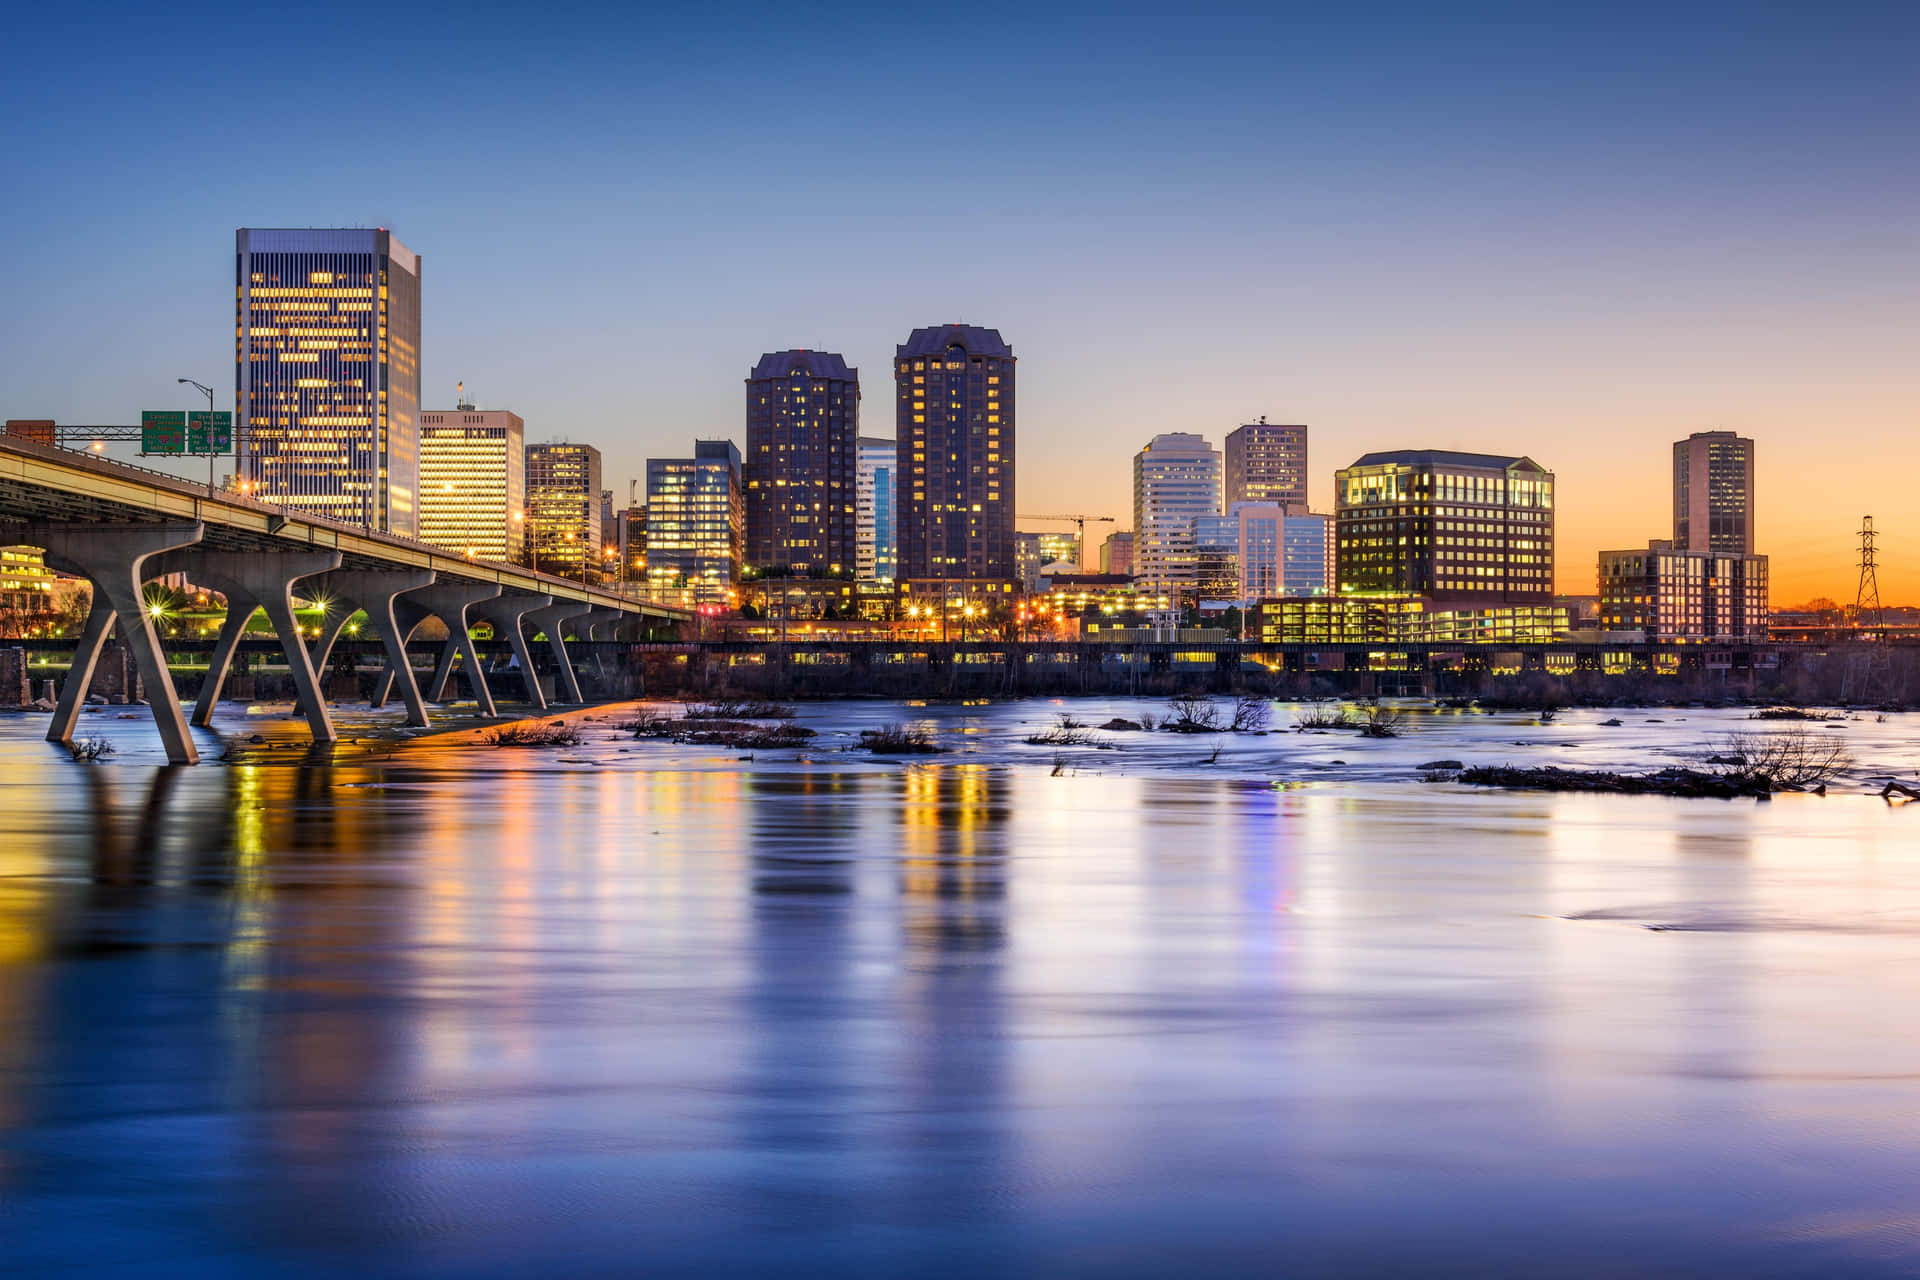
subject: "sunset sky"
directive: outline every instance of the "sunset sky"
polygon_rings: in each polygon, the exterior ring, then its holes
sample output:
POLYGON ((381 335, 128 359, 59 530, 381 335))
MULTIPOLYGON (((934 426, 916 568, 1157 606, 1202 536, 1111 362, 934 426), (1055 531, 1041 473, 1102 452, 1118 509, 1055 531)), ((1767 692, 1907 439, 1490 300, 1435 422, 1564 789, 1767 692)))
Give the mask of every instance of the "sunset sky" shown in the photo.
POLYGON ((866 434, 893 434, 889 357, 912 327, 958 320, 999 328, 1020 356, 1018 508, 1130 516, 1131 454, 1160 430, 1223 435, 1253 417, 1311 424, 1315 506, 1330 509, 1332 470, 1373 448, 1440 447, 1529 454, 1559 475, 1559 589, 1592 592, 1595 552, 1668 533, 1670 442, 1696 429, 1735 429, 1759 440, 1758 549, 1773 556, 1774 603, 1853 595, 1859 517, 1882 527, 1883 595, 1920 603, 1920 273, 1920 4, 1604 4, 1280 6, 635 6, 613 18, 594 8, 449 6, 432 17, 373 7, 137 13, 43 5, 11 27, 0 149, 8 177, 0 276, 0 416, 132 423, 141 408, 184 407, 175 376, 211 381, 231 407, 233 229, 240 226, 386 225, 423 256, 425 408, 451 407, 459 378, 481 404, 522 413, 532 438, 595 443, 620 499, 648 456, 686 455, 695 436, 743 435, 743 379, 760 352, 799 346, 837 350, 863 371, 866 434))

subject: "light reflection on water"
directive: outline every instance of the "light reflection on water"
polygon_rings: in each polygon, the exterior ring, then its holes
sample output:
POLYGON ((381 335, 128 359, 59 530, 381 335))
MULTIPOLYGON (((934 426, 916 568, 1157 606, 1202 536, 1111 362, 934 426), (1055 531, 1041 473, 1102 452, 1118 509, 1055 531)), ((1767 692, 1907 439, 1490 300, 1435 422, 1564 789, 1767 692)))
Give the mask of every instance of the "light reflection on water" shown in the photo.
MULTIPOLYGON (((1920 1262, 1911 1208, 1920 1189, 1920 846, 1911 812, 1852 794, 1747 803, 1469 792, 1408 780, 1419 758, 1510 749, 1521 727, 1445 724, 1366 758, 1375 773, 1276 791, 1254 762, 1364 756, 1356 740, 1243 740, 1238 765, 1205 772, 1191 743, 1086 754, 1062 777, 1016 739, 1046 706, 927 711, 966 719, 979 748, 926 763, 877 765, 823 749, 751 762, 692 748, 622 753, 611 736, 565 766, 554 755, 432 747, 328 767, 72 765, 35 740, 30 719, 0 720, 0 1274, 51 1269, 441 1273, 973 1272, 1743 1270, 1757 1274, 1910 1274, 1920 1262)), ((1860 726, 1861 754, 1899 755, 1907 728, 1860 726)), ((1548 751, 1622 750, 1578 719, 1548 751)), ((883 720, 884 707, 805 710, 821 728, 883 720)))

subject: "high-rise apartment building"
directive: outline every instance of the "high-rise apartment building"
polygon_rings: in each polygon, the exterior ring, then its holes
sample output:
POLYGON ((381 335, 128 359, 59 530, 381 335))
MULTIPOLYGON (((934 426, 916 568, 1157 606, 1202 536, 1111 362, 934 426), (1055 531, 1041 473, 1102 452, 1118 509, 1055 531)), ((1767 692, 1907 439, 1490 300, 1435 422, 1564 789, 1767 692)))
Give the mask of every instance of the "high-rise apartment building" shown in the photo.
POLYGON ((1678 550, 1708 551, 1738 555, 1754 554, 1754 441, 1730 431, 1699 432, 1673 444, 1673 547, 1678 550))
POLYGON ((1135 535, 1131 531, 1116 532, 1109 535, 1102 545, 1100 553, 1099 568, 1102 575, 1124 575, 1131 576, 1133 572, 1135 535))
POLYGON ((897 575, 896 526, 896 503, 897 445, 892 439, 859 437, 857 448, 856 511, 856 577, 863 581, 892 582, 897 575))
POLYGON ((784 566, 836 573, 854 573, 857 557, 857 451, 860 391, 857 372, 839 354, 792 350, 762 355, 746 382, 746 449, 743 461, 746 513, 746 560, 754 566, 784 566))
POLYGON ((1600 626, 1605 632, 1637 632, 1651 642, 1741 642, 1766 640, 1769 622, 1768 557, 1683 549, 1666 540, 1655 540, 1645 550, 1601 551, 1598 568, 1600 626))
POLYGON ((527 522, 531 564, 540 571, 581 581, 596 580, 602 575, 602 464, 599 449, 575 442, 526 445, 527 522))
POLYGON ((420 416, 420 473, 419 538, 434 545, 482 559, 519 563, 525 560, 527 466, 523 420, 513 412, 463 406, 454 410, 423 411, 420 416))
POLYGON ((1304 512, 1307 503, 1308 459, 1308 428, 1304 425, 1269 424, 1263 416, 1257 423, 1242 425, 1224 439, 1225 501, 1229 504, 1243 502, 1277 504, 1304 512))
POLYGON ((1014 538, 1016 428, 1015 355, 997 330, 957 324, 917 329, 895 352, 900 577, 910 582, 941 583, 958 580, 983 584, 986 591, 1011 593, 1016 577, 1014 538))
POLYGON ((646 566, 649 593, 660 600, 684 593, 694 604, 733 604, 741 563, 745 514, 740 450, 729 440, 696 441, 693 458, 647 460, 646 566))
POLYGON ((1134 553, 1133 575, 1153 592, 1175 595, 1194 591, 1199 562, 1194 523, 1198 517, 1222 515, 1222 463, 1220 454, 1200 436, 1187 433, 1165 433, 1157 436, 1135 456, 1133 469, 1134 553))
POLYGON ((1406 450, 1369 453, 1335 475, 1338 592, 1415 595, 1448 605, 1548 602, 1553 594, 1553 475, 1528 458, 1435 450, 1406 450))
POLYGON ((411 536, 419 531, 418 452, 421 327, 421 260, 388 231, 360 229, 242 229, 237 232, 235 425, 239 475, 254 495, 301 513, 411 536))

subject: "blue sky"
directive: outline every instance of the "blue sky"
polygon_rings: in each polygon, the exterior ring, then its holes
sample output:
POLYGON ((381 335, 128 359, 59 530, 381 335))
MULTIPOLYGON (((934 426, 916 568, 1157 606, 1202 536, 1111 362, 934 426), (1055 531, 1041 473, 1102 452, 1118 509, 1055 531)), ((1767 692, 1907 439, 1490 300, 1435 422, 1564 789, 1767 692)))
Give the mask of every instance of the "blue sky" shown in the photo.
POLYGON ((1157 430, 1223 433, 1257 414, 1313 425, 1316 497, 1330 493, 1331 469, 1372 448, 1435 445, 1531 453, 1561 474, 1561 587, 1588 590, 1594 550, 1664 533, 1666 442, 1690 430, 1734 426, 1761 440, 1761 537, 1785 596, 1839 588, 1858 515, 1877 508, 1894 560, 1920 540, 1898 517, 1920 454, 1915 443, 1920 5, 1734 5, 797 6, 81 9, 16 16, 0 107, 4 166, 0 412, 72 421, 132 421, 140 408, 174 405, 179 374, 231 388, 231 234, 238 225, 387 225, 423 256, 425 399, 449 405, 457 378, 485 405, 520 411, 533 438, 579 438, 602 447, 613 488, 697 435, 741 435, 742 378, 761 351, 804 345, 839 350, 864 371, 866 430, 892 434, 887 358, 912 327, 958 319, 1000 328, 1021 357, 1019 507, 1129 515, 1130 455, 1157 430))

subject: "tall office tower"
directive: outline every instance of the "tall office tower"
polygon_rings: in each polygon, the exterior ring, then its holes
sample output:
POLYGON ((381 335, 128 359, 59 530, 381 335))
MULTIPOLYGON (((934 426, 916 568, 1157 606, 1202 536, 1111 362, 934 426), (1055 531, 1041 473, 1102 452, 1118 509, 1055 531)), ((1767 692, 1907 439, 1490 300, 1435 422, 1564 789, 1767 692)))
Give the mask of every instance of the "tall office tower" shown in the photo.
POLYGON ((859 437, 857 447, 856 514, 856 578, 865 581, 892 582, 896 576, 897 560, 895 540, 897 452, 896 442, 891 439, 859 437))
POLYGON ((1308 428, 1304 425, 1268 424, 1264 416, 1257 423, 1242 425, 1225 438, 1225 500, 1229 505, 1240 502, 1277 504, 1304 512, 1307 501, 1308 457, 1308 428))
POLYGON ((957 324, 915 330, 895 352, 900 577, 910 582, 977 581, 1010 595, 1016 577, 1014 539, 1016 425, 1015 356, 997 330, 957 324))
POLYGON ((1549 602, 1553 592, 1553 475, 1528 458, 1433 450, 1371 452, 1336 474, 1337 592, 1418 595, 1448 605, 1549 602))
POLYGON ((1154 593, 1171 595, 1194 590, 1198 563, 1194 524, 1196 518, 1222 514, 1222 457, 1201 436, 1185 433, 1166 433, 1157 436, 1134 457, 1134 577, 1154 593))
POLYGON ((597 578, 602 572, 602 538, 601 515, 602 468, 600 451, 592 446, 572 442, 526 445, 527 524, 531 548, 530 562, 540 571, 581 581, 597 578))
POLYGON ((1135 535, 1131 531, 1111 533, 1102 544, 1099 563, 1100 573, 1108 575, 1133 575, 1135 535))
POLYGON ((860 393, 857 372, 838 354, 804 350, 764 354, 746 380, 746 449, 743 465, 746 505, 746 560, 760 567, 780 565, 838 573, 854 571, 857 557, 857 451, 860 393))
POLYGON ((418 449, 421 330, 420 259, 387 230, 243 229, 237 231, 236 470, 255 495, 306 514, 410 536, 418 533, 418 449))
POLYGON ((1747 555, 1754 554, 1754 441, 1730 431, 1699 432, 1673 444, 1673 545, 1675 549, 1747 555))
POLYGON ((466 406, 454 410, 421 412, 419 536, 425 542, 482 559, 519 563, 525 559, 526 465, 523 419, 505 410, 482 411, 466 406))
POLYGON ((727 605, 733 603, 741 564, 745 515, 741 452, 728 440, 696 441, 693 458, 647 460, 646 556, 649 591, 658 598, 680 593, 690 594, 695 604, 727 605))

